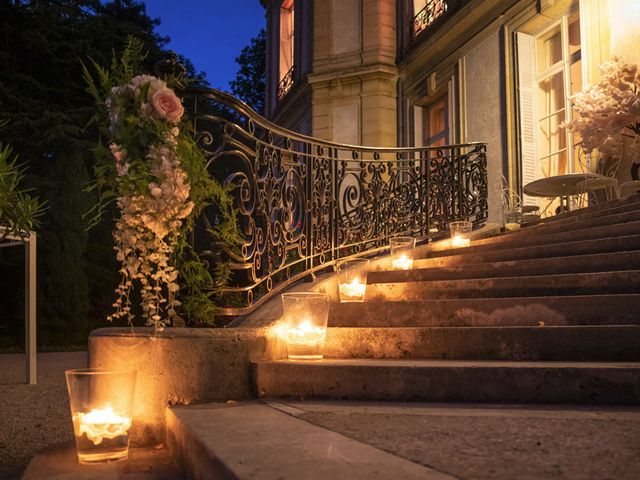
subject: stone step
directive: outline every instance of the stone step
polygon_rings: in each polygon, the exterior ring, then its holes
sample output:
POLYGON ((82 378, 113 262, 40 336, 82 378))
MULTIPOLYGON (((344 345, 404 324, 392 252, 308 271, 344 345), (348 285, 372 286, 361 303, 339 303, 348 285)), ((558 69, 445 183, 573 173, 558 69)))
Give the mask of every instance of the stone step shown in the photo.
POLYGON ((366 295, 367 300, 382 301, 414 300, 456 298, 490 298, 542 296, 590 295, 613 294, 631 294, 640 293, 640 270, 621 271, 512 277, 468 279, 386 283, 368 284, 366 295))
POLYGON ((606 225, 613 225, 638 220, 640 216, 640 201, 631 204, 627 204, 600 211, 588 211, 578 216, 564 218, 560 218, 554 221, 543 221, 511 232, 507 232, 498 238, 513 237, 535 233, 549 232, 573 229, 582 229, 606 225))
POLYGON ((634 206, 631 208, 640 208, 640 195, 636 194, 622 199, 615 199, 603 202, 580 209, 577 209, 567 212, 542 219, 534 224, 542 224, 558 222, 585 216, 586 215, 596 215, 600 216, 605 215, 612 210, 619 208, 624 208, 628 206, 634 206))
POLYGON ((190 406, 171 407, 166 411, 167 441, 170 449, 188 473, 188 478, 199 480, 222 479, 247 480, 323 480, 328 478, 362 480, 380 480, 396 478, 411 480, 456 480, 451 476, 413 462, 335 432, 307 422, 278 409, 254 401, 230 404, 218 404, 212 403, 190 406))
POLYGON ((482 253, 511 248, 519 248, 531 246, 541 246, 554 244, 621 237, 640 234, 640 221, 631 221, 631 222, 600 226, 576 230, 563 230, 556 232, 545 233, 544 230, 536 234, 515 236, 510 234, 477 241, 486 243, 472 243, 470 247, 460 248, 451 248, 447 246, 445 241, 436 247, 435 243, 432 249, 417 249, 418 258, 432 258, 473 253, 482 253), (443 248, 438 250, 435 248, 443 248))
POLYGON ((328 328, 326 337, 325 358, 415 359, 503 360, 532 361, 640 361, 640 325, 602 325, 594 326, 443 327, 328 328))
POLYGON ((640 405, 640 362, 524 362, 498 361, 426 360, 329 359, 318 362, 300 362, 280 361, 258 362, 254 364, 254 375, 258 392, 261 397, 280 397, 412 401, 547 403, 595 403, 640 405))
POLYGON ((633 270, 640 270, 640 250, 635 251, 615 252, 524 260, 457 265, 448 267, 416 268, 409 270, 384 271, 370 272, 368 276, 368 283, 388 283, 414 281, 439 280, 445 279, 449 280, 470 278, 507 277, 560 274, 565 273, 578 273, 633 270))
POLYGON ((589 325, 640 325, 640 294, 623 294, 621 295, 596 295, 553 297, 477 298, 424 300, 393 302, 368 301, 361 303, 336 303, 332 305, 329 322, 331 327, 377 327, 438 326, 536 326, 542 324, 550 326, 589 325))
POLYGON ((490 250, 473 252, 468 249, 461 249, 457 252, 448 251, 448 255, 441 255, 430 258, 423 258, 414 260, 414 268, 423 268, 446 267, 455 265, 522 260, 542 258, 563 257, 611 252, 630 251, 638 250, 640 243, 640 234, 609 238, 605 238, 567 242, 560 242, 542 245, 507 247, 490 250))

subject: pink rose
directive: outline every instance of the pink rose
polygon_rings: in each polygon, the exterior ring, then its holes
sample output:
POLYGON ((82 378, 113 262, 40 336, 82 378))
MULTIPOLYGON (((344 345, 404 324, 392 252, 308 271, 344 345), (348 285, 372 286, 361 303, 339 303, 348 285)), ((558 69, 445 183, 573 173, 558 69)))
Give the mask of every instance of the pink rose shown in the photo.
POLYGON ((171 122, 177 123, 185 112, 180 100, 171 89, 164 89, 154 93, 151 99, 151 103, 159 115, 171 122))

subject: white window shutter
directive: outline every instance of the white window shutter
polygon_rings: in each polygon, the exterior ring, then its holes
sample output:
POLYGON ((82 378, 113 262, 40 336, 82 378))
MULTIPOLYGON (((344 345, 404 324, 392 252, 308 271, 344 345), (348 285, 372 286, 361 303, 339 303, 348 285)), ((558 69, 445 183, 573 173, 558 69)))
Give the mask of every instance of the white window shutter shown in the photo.
MULTIPOLYGON (((518 32, 517 37, 518 61, 518 83, 520 122, 521 160, 521 169, 523 186, 539 177, 538 172, 538 155, 536 137, 536 98, 537 88, 535 72, 535 41, 533 36, 518 32)), ((538 205, 538 199, 525 195, 522 202, 526 205, 538 205)))

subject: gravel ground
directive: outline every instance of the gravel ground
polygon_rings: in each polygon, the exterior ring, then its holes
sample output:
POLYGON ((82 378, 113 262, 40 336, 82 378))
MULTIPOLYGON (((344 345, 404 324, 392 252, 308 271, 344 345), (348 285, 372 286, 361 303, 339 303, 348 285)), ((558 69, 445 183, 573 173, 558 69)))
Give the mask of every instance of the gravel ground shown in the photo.
POLYGON ((476 406, 469 408, 447 405, 443 407, 418 406, 401 409, 385 406, 372 407, 368 405, 345 407, 330 404, 310 405, 301 402, 292 404, 304 411, 300 418, 389 452, 464 480, 539 480, 543 479, 592 480, 636 480, 640 478, 640 409, 559 406, 521 407, 506 406, 501 408, 476 406))
POLYGON ((56 353, 43 353, 38 355, 38 385, 27 385, 23 384, 24 366, 24 354, 0 354, 0 445, 0 478, 15 478, 24 468, 35 452, 51 445, 73 439, 64 372, 66 369, 87 367, 87 352, 60 352, 56 353))

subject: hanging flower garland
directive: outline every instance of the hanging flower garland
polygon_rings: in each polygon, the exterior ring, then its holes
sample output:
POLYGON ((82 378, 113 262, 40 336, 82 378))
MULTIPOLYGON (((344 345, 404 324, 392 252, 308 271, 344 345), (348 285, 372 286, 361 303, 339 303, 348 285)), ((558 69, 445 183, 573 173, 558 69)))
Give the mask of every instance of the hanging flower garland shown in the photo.
MULTIPOLYGON (((98 75, 97 83, 86 68, 84 73, 89 92, 96 98, 100 112, 97 119, 104 136, 108 137, 107 148, 101 143, 97 147, 96 179, 92 188, 100 193, 97 218, 110 200, 115 200, 120 214, 116 221, 114 233, 116 257, 120 264, 121 281, 116 290, 117 298, 113 305, 115 311, 108 316, 108 320, 125 319, 132 324, 134 318, 133 291, 139 287, 142 315, 148 325, 162 328, 180 318, 177 310, 183 303, 177 298, 181 295, 184 302, 183 311, 197 323, 212 323, 215 306, 211 297, 225 280, 214 281, 209 270, 193 250, 186 237, 193 230, 194 218, 206 205, 216 204, 220 213, 220 224, 214 230, 228 245, 240 241, 233 202, 228 192, 209 175, 204 154, 195 141, 187 123, 183 119, 184 109, 181 101, 165 81, 150 75, 133 75, 143 57, 141 42, 132 38, 120 61, 113 59, 110 72, 93 63, 98 75)), ((217 270, 224 273, 226 265, 217 265, 217 270)), ((180 84, 181 78, 172 78, 172 82, 180 84)))
POLYGON ((114 140, 109 146, 114 158, 120 195, 116 202, 122 214, 116 223, 114 234, 117 259, 122 263, 122 280, 116 291, 119 297, 114 304, 116 310, 109 318, 132 318, 130 296, 134 280, 140 281, 143 314, 148 324, 163 327, 168 320, 176 315, 175 307, 180 304, 174 296, 179 289, 177 282, 178 272, 171 261, 176 248, 183 219, 189 216, 194 206, 189 197, 190 187, 176 152, 177 138, 180 134, 179 124, 184 111, 180 100, 164 81, 148 75, 135 76, 128 85, 114 87, 106 102, 110 119, 110 131, 114 140), (145 160, 152 180, 147 183, 145 191, 141 192, 135 183, 138 172, 130 172, 132 165, 126 148, 128 127, 132 124, 153 124, 157 139, 149 145, 145 160))

